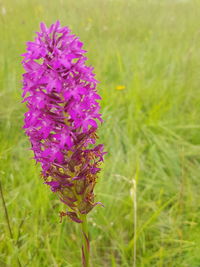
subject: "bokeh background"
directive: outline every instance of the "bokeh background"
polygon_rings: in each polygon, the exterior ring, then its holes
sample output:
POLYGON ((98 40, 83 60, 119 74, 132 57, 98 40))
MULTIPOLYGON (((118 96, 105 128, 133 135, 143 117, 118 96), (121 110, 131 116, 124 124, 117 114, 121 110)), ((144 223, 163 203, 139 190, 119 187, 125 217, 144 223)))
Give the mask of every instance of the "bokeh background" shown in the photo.
POLYGON ((80 227, 65 218, 62 224, 59 223, 59 211, 63 210, 63 206, 40 178, 40 169, 32 159, 32 152, 28 149, 30 145, 22 129, 25 106, 21 102, 21 76, 23 72, 20 55, 24 53, 26 41, 32 40, 39 29, 39 24, 42 20, 49 25, 59 19, 62 25, 68 25, 80 38, 85 44, 84 48, 88 50, 89 64, 94 65, 97 79, 101 81, 99 85, 99 93, 102 97, 102 111, 105 122, 99 129, 100 142, 104 143, 108 152, 96 189, 97 200, 102 201, 106 208, 96 207, 89 215, 91 242, 92 266, 97 267, 133 266, 144 267, 200 267, 200 126, 199 122, 200 112, 200 1, 189 0, 41 0, 0 0, 0 7, 0 142, 0 178, 14 240, 10 238, 2 203, 0 199, 0 267, 18 266, 18 258, 23 266, 44 267, 48 266, 61 267, 80 267, 80 227))

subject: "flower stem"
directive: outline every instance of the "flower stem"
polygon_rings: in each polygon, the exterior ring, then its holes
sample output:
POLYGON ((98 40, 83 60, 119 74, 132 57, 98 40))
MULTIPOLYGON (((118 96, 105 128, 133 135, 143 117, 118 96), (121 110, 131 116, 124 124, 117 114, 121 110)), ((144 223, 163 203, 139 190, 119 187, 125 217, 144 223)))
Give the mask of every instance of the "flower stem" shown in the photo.
POLYGON ((90 250, 89 239, 89 235, 87 221, 87 215, 83 214, 81 216, 82 224, 81 222, 82 230, 82 239, 83 243, 82 248, 82 261, 83 267, 89 267, 89 260, 90 250))

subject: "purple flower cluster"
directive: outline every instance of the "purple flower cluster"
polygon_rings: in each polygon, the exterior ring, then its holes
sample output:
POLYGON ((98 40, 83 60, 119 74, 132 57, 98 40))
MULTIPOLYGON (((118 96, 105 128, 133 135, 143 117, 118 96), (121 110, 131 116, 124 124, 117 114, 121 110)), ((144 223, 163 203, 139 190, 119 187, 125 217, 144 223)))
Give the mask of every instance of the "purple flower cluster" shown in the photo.
POLYGON ((25 114, 25 122, 24 127, 27 135, 29 136, 35 160, 41 163, 42 169, 42 175, 46 184, 50 186, 53 192, 57 193, 61 201, 66 204, 70 209, 66 212, 62 212, 61 215, 68 215, 73 221, 80 222, 79 214, 86 214, 95 206, 93 190, 96 183, 97 175, 100 170, 99 166, 103 159, 103 145, 96 145, 96 141, 97 137, 96 132, 98 126, 96 120, 102 122, 98 100, 101 99, 96 90, 97 81, 94 77, 93 68, 85 65, 87 58, 83 55, 86 51, 82 49, 83 45, 75 35, 72 35, 67 27, 61 27, 59 21, 47 28, 45 24, 41 22, 41 31, 37 32, 37 36, 34 42, 27 42, 27 52, 21 56, 25 57, 22 62, 26 72, 23 75, 23 101, 27 103, 28 110, 25 114))

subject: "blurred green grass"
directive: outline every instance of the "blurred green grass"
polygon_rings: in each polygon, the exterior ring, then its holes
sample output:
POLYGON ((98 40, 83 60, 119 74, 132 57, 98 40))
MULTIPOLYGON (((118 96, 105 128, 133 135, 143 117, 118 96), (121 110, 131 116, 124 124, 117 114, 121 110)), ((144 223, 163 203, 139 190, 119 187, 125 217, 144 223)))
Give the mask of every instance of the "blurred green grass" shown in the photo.
POLYGON ((92 254, 92 266, 121 266, 125 267, 133 266, 135 239, 137 240, 137 266, 176 267, 200 267, 200 200, 199 196, 200 148, 199 122, 200 104, 200 2, 191 0, 140 0, 92 0, 73 1, 69 0, 36 0, 28 1, 0 0, 0 32, 1 36, 0 77, 0 175, 15 242, 10 239, 1 202, 0 209, 0 266, 18 266, 17 254, 23 266, 60 266, 80 267, 80 227, 66 220, 60 225, 58 214, 63 207, 39 177, 40 168, 31 160, 32 154, 28 149, 30 145, 22 130, 24 107, 21 103, 21 75, 23 71, 20 62, 20 55, 25 51, 25 42, 34 38, 34 32, 38 30, 40 20, 50 24, 59 19, 63 25, 67 25, 80 37, 88 51, 89 63, 94 66, 97 77, 100 81, 99 92, 102 97, 102 111, 105 122, 99 131, 100 141, 104 143, 108 152, 96 190, 97 199, 105 203, 105 208, 98 207, 89 214, 92 254), (137 231, 134 239, 134 191, 133 181, 137 181, 137 231), (120 85, 125 86, 125 90, 115 90, 120 85))

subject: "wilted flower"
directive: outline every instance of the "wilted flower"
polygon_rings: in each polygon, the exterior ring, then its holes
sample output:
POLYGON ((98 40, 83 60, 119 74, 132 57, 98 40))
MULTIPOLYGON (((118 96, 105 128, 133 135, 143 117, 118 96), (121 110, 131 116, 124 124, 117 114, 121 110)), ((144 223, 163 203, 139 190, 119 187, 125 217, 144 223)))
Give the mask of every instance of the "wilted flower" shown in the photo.
POLYGON ((52 191, 57 193, 61 201, 71 208, 66 212, 62 212, 60 216, 67 215, 73 220, 77 222, 82 222, 78 214, 86 214, 95 206, 93 190, 96 183, 97 175, 100 170, 99 166, 103 159, 103 145, 96 145, 97 133, 97 120, 102 121, 99 111, 100 107, 97 101, 101 99, 96 90, 97 80, 94 79, 93 68, 85 65, 87 58, 83 55, 86 51, 82 49, 83 45, 75 35, 72 35, 67 27, 61 27, 59 21, 47 28, 45 24, 41 22, 41 32, 37 32, 37 36, 34 42, 27 42, 27 53, 23 54, 23 65, 26 71, 23 75, 23 94, 24 100, 27 104, 28 110, 25 114, 25 122, 24 127, 27 135, 29 136, 35 160, 41 163, 42 169, 42 175, 46 184, 50 186, 52 191))

